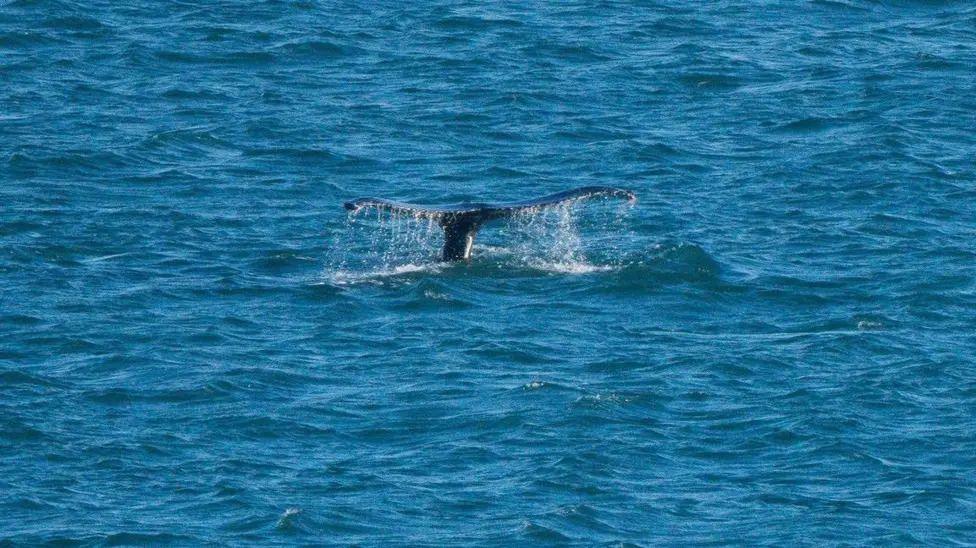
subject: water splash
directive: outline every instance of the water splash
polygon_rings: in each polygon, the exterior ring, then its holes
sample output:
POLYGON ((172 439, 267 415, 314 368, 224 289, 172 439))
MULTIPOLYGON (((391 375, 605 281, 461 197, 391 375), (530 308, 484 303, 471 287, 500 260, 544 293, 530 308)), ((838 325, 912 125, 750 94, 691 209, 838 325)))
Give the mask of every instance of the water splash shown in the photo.
MULTIPOLYGON (((588 255, 592 247, 609 248, 600 250, 603 256, 612 255, 612 249, 620 239, 629 205, 601 213, 582 215, 575 200, 556 205, 522 210, 497 225, 486 225, 479 236, 485 243, 476 243, 473 260, 477 262, 495 261, 512 266, 563 274, 582 274, 612 270, 618 266, 611 261, 593 262, 588 255)), ((440 261, 443 239, 443 230, 434 216, 378 206, 371 206, 351 211, 345 226, 334 240, 324 276, 332 283, 344 285, 421 272, 434 272, 451 266, 440 261)), ((586 208, 590 211, 602 208, 586 208)))
POLYGON ((588 261, 583 240, 580 234, 578 214, 573 201, 553 207, 527 210, 517 213, 510 218, 503 229, 511 240, 512 257, 518 262, 529 267, 547 271, 577 274, 606 270, 612 268, 610 265, 601 265, 593 264, 588 261))
POLYGON ((327 260, 326 277, 338 284, 344 284, 431 269, 437 265, 443 238, 442 230, 435 219, 429 216, 377 207, 356 210, 349 213, 345 225, 334 240, 327 260))
POLYGON ((276 524, 276 528, 280 530, 292 530, 295 526, 295 519, 301 512, 301 508, 290 507, 292 508, 287 508, 281 516, 276 524))

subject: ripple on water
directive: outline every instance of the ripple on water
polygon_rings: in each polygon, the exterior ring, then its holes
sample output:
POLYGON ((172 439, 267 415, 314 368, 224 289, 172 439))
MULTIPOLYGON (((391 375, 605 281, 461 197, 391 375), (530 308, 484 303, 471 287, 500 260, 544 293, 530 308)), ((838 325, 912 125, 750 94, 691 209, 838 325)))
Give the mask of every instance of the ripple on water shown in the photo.
POLYGON ((262 3, 9 1, 0 2, 0 529, 0 544, 156 545, 241 544, 528 544, 973 544, 974 386, 973 111, 973 6, 966 3, 817 1, 766 3, 757 11, 733 2, 592 2, 544 8, 533 3, 356 3, 277 0, 262 3), (430 220, 362 212, 349 219, 340 204, 361 195, 433 203, 518 200, 591 184, 633 188, 641 200, 631 208, 590 201, 483 226, 469 263, 441 264, 442 228, 430 220))

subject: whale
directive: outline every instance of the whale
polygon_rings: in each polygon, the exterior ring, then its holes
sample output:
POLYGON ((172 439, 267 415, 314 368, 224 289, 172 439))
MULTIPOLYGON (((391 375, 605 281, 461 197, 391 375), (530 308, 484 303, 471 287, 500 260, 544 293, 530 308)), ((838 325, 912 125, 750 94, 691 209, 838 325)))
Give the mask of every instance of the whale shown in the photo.
POLYGON ((508 218, 521 212, 529 212, 562 205, 591 198, 617 198, 633 203, 638 199, 633 191, 620 188, 604 186, 587 186, 548 195, 524 201, 493 203, 483 203, 479 202, 450 205, 435 205, 417 204, 372 197, 362 197, 344 203, 344 208, 352 213, 371 207, 421 218, 433 219, 442 227, 444 234, 444 242, 440 259, 446 262, 453 262, 470 260, 474 240, 480 228, 486 223, 495 220, 508 218))

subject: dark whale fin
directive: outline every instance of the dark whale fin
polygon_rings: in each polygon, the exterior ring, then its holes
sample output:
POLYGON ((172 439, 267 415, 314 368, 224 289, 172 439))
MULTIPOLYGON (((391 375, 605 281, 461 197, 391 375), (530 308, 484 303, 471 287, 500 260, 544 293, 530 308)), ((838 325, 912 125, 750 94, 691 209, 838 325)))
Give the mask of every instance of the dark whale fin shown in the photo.
POLYGON ((553 194, 532 200, 491 204, 487 203, 471 203, 443 206, 413 204, 377 198, 360 198, 343 204, 346 209, 355 212, 368 207, 374 207, 400 213, 405 213, 420 218, 435 219, 444 228, 445 240, 442 255, 444 261, 455 261, 469 259, 474 238, 483 223, 491 220, 509 217, 517 213, 547 207, 551 207, 578 200, 595 197, 616 197, 632 202, 636 201, 636 196, 632 191, 611 187, 589 186, 553 194))

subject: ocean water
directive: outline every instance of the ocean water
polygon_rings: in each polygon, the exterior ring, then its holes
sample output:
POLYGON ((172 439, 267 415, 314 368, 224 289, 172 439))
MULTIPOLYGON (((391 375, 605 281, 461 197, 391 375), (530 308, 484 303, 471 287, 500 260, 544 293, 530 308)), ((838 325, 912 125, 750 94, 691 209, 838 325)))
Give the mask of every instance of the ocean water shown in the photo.
POLYGON ((2 0, 0 4, 0 545, 454 545, 831 545, 976 545, 976 6, 966 1, 719 1, 423 2, 2 0), (633 207, 598 199, 498 223, 479 233, 471 263, 438 263, 439 227, 371 212, 349 217, 341 203, 363 195, 426 203, 522 200, 587 184, 630 188, 640 197, 633 207))

